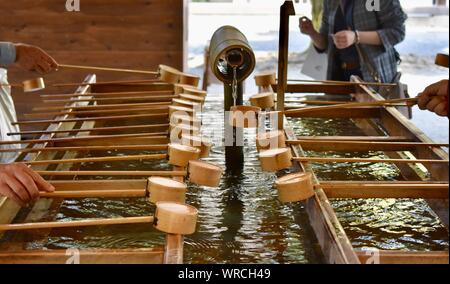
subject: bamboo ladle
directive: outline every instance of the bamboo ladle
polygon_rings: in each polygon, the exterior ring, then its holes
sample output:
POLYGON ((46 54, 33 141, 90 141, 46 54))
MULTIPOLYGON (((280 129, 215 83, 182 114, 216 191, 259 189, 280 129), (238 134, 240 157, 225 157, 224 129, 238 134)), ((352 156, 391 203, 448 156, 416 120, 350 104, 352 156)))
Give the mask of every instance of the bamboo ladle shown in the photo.
POLYGON ((318 80, 298 79, 288 79, 288 82, 296 82, 315 83, 333 84, 352 85, 358 85, 373 86, 377 86, 394 87, 398 84, 390 83, 368 82, 359 82, 345 81, 325 80, 318 80))
POLYGON ((23 81, 22 84, 1 84, 0 86, 7 86, 12 87, 23 88, 23 91, 28 93, 29 92, 36 92, 45 89, 45 83, 43 78, 41 77, 39 78, 37 78, 23 81))
POLYGON ((393 104, 398 103, 412 103, 416 104, 419 98, 415 97, 415 98, 396 99, 368 102, 358 102, 341 104, 324 106, 314 107, 310 107, 299 109, 295 109, 283 111, 286 115, 293 114, 297 114, 314 111, 323 111, 335 109, 348 108, 354 107, 377 106, 384 106, 393 104))
POLYGON ((71 65, 67 64, 59 64, 58 67, 69 69, 79 69, 83 70, 102 71, 114 72, 129 73, 135 74, 154 75, 158 76, 161 80, 165 82, 174 84, 179 82, 182 75, 185 75, 177 69, 164 65, 159 65, 158 71, 135 70, 135 69, 112 68, 92 66, 71 65))
POLYGON ((14 141, 0 141, 0 145, 28 144, 32 144, 55 143, 60 143, 78 141, 103 140, 109 141, 112 140, 128 138, 134 138, 147 137, 158 140, 159 139, 166 139, 167 137, 166 135, 162 136, 158 136, 157 133, 137 133, 135 134, 128 134, 106 135, 80 136, 59 138, 43 139, 16 140, 14 141))
POLYGON ((292 115, 311 112, 314 111, 325 111, 334 109, 349 108, 353 107, 376 106, 390 106, 396 103, 406 103, 410 102, 417 103, 418 98, 407 98, 405 99, 399 99, 385 100, 369 102, 358 102, 314 107, 309 107, 303 108, 293 109, 282 111, 277 111, 261 112, 261 108, 257 107, 242 106, 238 106, 231 109, 230 124, 234 126, 242 127, 242 123, 245 129, 251 121, 253 127, 257 126, 259 114, 279 114, 292 115), (243 118, 243 121, 239 121, 239 118, 243 118))
POLYGON ((67 106, 41 107, 37 107, 33 108, 33 111, 45 111, 66 110, 88 110, 111 109, 118 109, 141 107, 145 107, 170 104, 170 102, 153 102, 149 103, 145 102, 143 103, 137 103, 115 104, 96 105, 76 106, 67 106))
MULTIPOLYGON (((302 82, 332 84, 351 85, 355 85, 378 86, 383 86, 394 87, 398 84, 390 83, 367 82, 338 81, 332 80, 318 80, 298 79, 287 79, 288 82, 302 82)), ((257 86, 261 87, 266 86, 278 84, 277 83, 276 73, 272 72, 265 72, 255 75, 255 81, 257 86)))
MULTIPOLYGON (((66 159, 56 160, 44 160, 26 161, 21 163, 29 165, 45 165, 56 164, 79 163, 91 163, 106 162, 129 161, 153 160, 163 159, 167 158, 167 154, 153 154, 149 155, 137 155, 105 157, 83 158, 66 159)), ((8 165, 6 164, 0 164, 1 165, 8 165)))
POLYGON ((13 125, 25 125, 46 124, 72 122, 96 121, 108 121, 132 119, 141 118, 151 118, 164 117, 168 117, 169 114, 165 112, 166 113, 146 114, 121 115, 114 116, 94 117, 77 118, 61 119, 39 120, 19 121, 10 123, 13 125))
POLYGON ((130 224, 147 224, 152 225, 158 230, 168 234, 184 235, 188 235, 195 232, 198 213, 197 209, 189 205, 170 202, 158 202, 155 214, 154 216, 133 217, 123 218, 98 219, 58 222, 44 222, 13 224, 4 224, 0 225, 0 231, 15 231, 41 229, 66 228, 93 226, 115 225, 130 224))
POLYGON ((121 151, 125 150, 136 151, 160 151, 167 150, 168 145, 161 144, 159 145, 125 145, 109 146, 105 145, 93 146, 81 146, 59 147, 48 147, 42 148, 38 147, 34 148, 10 148, 0 149, 0 153, 27 153, 50 152, 81 151, 81 152, 90 151, 121 151))
POLYGON ((25 135, 36 135, 51 134, 72 133, 95 132, 123 131, 138 130, 148 130, 156 128, 157 129, 168 129, 170 124, 149 124, 147 125, 137 125, 123 126, 103 127, 99 127, 79 129, 55 130, 30 131, 16 132, 7 133, 8 136, 25 135))
POLYGON ((89 70, 96 71, 102 71, 117 72, 128 73, 139 74, 154 75, 158 75, 161 73, 157 71, 136 70, 132 69, 112 68, 103 67, 87 66, 76 65, 62 64, 58 64, 58 68, 75 69, 89 70))

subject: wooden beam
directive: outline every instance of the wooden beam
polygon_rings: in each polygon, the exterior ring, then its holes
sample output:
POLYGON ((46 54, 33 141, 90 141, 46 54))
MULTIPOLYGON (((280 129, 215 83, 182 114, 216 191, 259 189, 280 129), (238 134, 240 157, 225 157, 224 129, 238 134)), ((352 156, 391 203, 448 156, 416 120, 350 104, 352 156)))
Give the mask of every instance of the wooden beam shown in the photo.
POLYGON ((85 140, 83 141, 102 140, 110 140, 128 138, 136 138, 149 136, 154 139, 167 138, 164 136, 160 136, 152 135, 155 133, 139 133, 135 134, 126 134, 108 135, 86 136, 80 136, 60 138, 42 139, 19 140, 11 141, 0 141, 0 145, 28 144, 32 144, 55 143, 62 143, 69 142, 78 141, 85 140))
POLYGON ((61 83, 51 85, 54 87, 68 87, 89 86, 103 85, 126 84, 144 84, 142 83, 149 84, 167 84, 165 83, 160 81, 158 77, 153 79, 139 80, 125 80, 127 81, 122 80, 108 81, 92 83, 61 83))
POLYGON ((57 100, 43 100, 44 103, 52 104, 63 104, 77 102, 103 102, 126 101, 148 101, 146 102, 155 101, 170 101, 173 99, 179 97, 176 95, 154 95, 156 96, 134 97, 122 97, 100 98, 83 98, 79 99, 61 100, 55 99, 57 100))
POLYGON ((395 251, 376 250, 372 251, 357 251, 358 258, 359 258, 362 264, 449 264, 449 255, 448 251, 437 251, 419 252, 399 251, 395 251), (374 263, 374 261, 379 261, 379 263, 374 263))
POLYGON ((168 117, 168 113, 160 113, 156 114, 148 114, 126 115, 110 116, 100 117, 96 117, 74 118, 57 119, 47 120, 24 121, 13 122, 12 125, 26 125, 47 124, 58 123, 73 122, 96 121, 106 121, 123 120, 127 119, 146 118, 158 118, 168 117))
MULTIPOLYGON (((80 264, 163 264, 164 251, 160 248, 156 249, 122 249, 100 250, 78 250, 80 264)), ((70 257, 71 259, 70 251, 66 250, 42 250, 36 251, 29 250, 25 251, 16 251, 0 252, 0 264, 61 264, 72 263, 70 257)))
POLYGON ((146 107, 166 105, 170 105, 172 103, 170 102, 154 102, 152 103, 135 103, 127 104, 129 103, 119 104, 113 104, 91 105, 78 105, 70 107, 71 106, 65 106, 43 107, 37 107, 33 108, 33 111, 43 111, 66 110, 71 110, 75 111, 80 110, 89 110, 112 109, 124 109, 129 108, 146 107))
POLYGON ((31 165, 40 165, 63 164, 68 164, 91 163, 107 162, 128 161, 132 161, 151 160, 166 159, 168 154, 153 154, 151 155, 141 155, 119 156, 115 156, 87 158, 78 158, 68 159, 50 160, 28 161, 23 162, 26 164, 31 165))
POLYGON ((329 198, 355 198, 353 199, 362 198, 404 198, 423 199, 427 198, 440 199, 449 199, 449 187, 448 183, 420 183, 384 182, 349 182, 343 181, 341 182, 321 182, 320 186, 329 198))
POLYGON ((90 139, 68 140, 60 140, 53 142, 54 147, 71 147, 94 146, 117 146, 128 145, 126 146, 133 145, 154 145, 169 144, 169 139, 165 136, 150 136, 134 137, 126 137, 110 139, 90 139))
MULTIPOLYGON (((376 142, 407 142, 412 140, 408 137, 402 136, 298 136, 297 139, 299 141, 312 141, 319 142, 323 141, 328 142, 338 141, 357 142, 361 141, 376 142)), ((290 143, 295 144, 301 144, 301 142, 295 142, 297 140, 287 140, 290 141, 294 141, 290 143)))
MULTIPOLYGON (((279 38, 278 65, 278 81, 277 90, 274 91, 277 93, 277 111, 284 111, 284 103, 286 90, 287 86, 288 72, 288 64, 289 42, 289 28, 290 16, 295 16, 295 8, 292 1, 285 1, 280 8, 280 15, 279 38)), ((278 121, 278 129, 283 129, 284 121, 278 121)))
POLYGON ((144 177, 159 176, 163 177, 184 176, 188 175, 186 171, 37 171, 37 173, 43 176, 117 176, 140 177, 144 177))
POLYGON ((317 118, 367 118, 365 119, 379 118, 381 114, 381 110, 384 107, 356 107, 351 109, 347 108, 333 109, 321 112, 313 111, 301 111, 303 112, 297 111, 286 111, 286 116, 296 118, 308 117, 317 118))
POLYGON ((52 134, 68 133, 91 132, 93 131, 98 132, 105 132, 110 131, 119 132, 128 130, 146 130, 155 129, 155 128, 159 130, 168 128, 170 124, 147 124, 145 125, 133 125, 127 126, 105 127, 98 127, 92 128, 76 129, 54 130, 30 131, 16 132, 8 133, 8 136, 21 135, 33 135, 52 134))
POLYGON ((320 163, 398 163, 421 164, 448 164, 450 160, 439 160, 417 159, 383 159, 361 158, 336 158, 330 157, 332 158, 324 157, 295 157, 294 160, 303 162, 320 163))
POLYGON ((375 151, 414 151, 418 147, 448 147, 448 144, 442 143, 432 143, 410 142, 385 142, 353 141, 323 141, 302 140, 286 141, 286 143, 290 145, 295 144, 301 144, 303 149, 307 151, 314 151, 318 152, 335 151, 352 152, 375 151))
POLYGON ((41 98, 61 99, 68 98, 81 98, 84 96, 101 97, 128 96, 138 96, 136 95, 145 96, 153 96, 156 94, 173 94, 173 91, 140 91, 138 92, 120 92, 98 93, 87 93, 83 95, 78 94, 74 93, 70 94, 60 94, 44 95, 40 95, 41 98))
POLYGON ((57 116, 67 114, 77 117, 81 118, 86 117, 95 117, 107 115, 112 115, 135 114, 161 113, 168 112, 169 104, 164 106, 160 106, 142 107, 133 108, 111 109, 99 110, 77 111, 68 111, 54 112, 34 113, 24 114, 24 117, 28 119, 30 118, 39 117, 57 116))
POLYGON ((109 146, 105 145, 93 146, 68 147, 56 147, 34 148, 19 148, 15 149, 11 148, 0 149, 0 153, 11 153, 15 152, 26 153, 53 152, 51 151, 58 152, 72 151, 75 152, 102 151, 122 151, 127 150, 138 151, 136 150, 145 151, 163 151, 168 149, 168 145, 164 144, 165 145, 125 145, 109 146))

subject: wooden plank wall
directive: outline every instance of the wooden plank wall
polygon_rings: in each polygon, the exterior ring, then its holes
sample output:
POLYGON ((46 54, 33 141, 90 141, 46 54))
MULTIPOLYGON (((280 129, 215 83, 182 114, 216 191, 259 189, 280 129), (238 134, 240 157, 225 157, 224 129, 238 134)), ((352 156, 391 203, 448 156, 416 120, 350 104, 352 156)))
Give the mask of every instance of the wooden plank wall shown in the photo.
MULTIPOLYGON (((150 70, 156 70, 158 64, 165 64, 182 69, 185 56, 186 38, 184 29, 187 15, 187 0, 80 0, 81 6, 81 12, 67 12, 65 6, 66 0, 15 0, 13 1, 0 1, 0 41, 22 42, 39 46, 50 53, 60 63, 83 65, 89 65, 150 70)), ((84 71, 74 70, 62 70, 45 77, 47 84, 62 82, 81 82, 88 73, 84 71)), ((19 115, 30 111, 33 106, 42 104, 39 97, 32 94, 22 94, 21 90, 14 88, 13 93, 19 115)), ((25 72, 13 66, 9 71, 9 82, 14 83, 36 77, 33 73, 25 72)), ((99 81, 104 80, 127 79, 143 79, 144 75, 130 75, 123 73, 118 74, 103 72, 97 72, 99 81)), ((58 93, 69 90, 62 89, 48 88, 45 93, 58 93)))

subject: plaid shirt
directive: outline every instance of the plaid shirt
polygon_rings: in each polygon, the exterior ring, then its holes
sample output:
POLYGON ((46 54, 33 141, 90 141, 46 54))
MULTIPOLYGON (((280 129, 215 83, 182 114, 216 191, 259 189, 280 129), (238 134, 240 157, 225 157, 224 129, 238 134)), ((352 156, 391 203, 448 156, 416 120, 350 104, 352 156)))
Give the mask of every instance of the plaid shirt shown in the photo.
MULTIPOLYGON (((380 11, 376 12, 367 10, 365 0, 354 0, 354 6, 353 19, 355 30, 362 31, 377 31, 383 44, 379 46, 360 44, 360 47, 380 76, 381 81, 386 82, 391 82, 397 73, 397 61, 394 46, 402 41, 405 36, 405 22, 407 18, 401 7, 399 0, 380 0, 380 11)), ((327 78, 332 79, 333 69, 337 67, 334 59, 336 50, 331 35, 334 30, 336 14, 339 8, 340 0, 324 0, 324 6, 322 24, 319 32, 327 38, 328 68, 327 78)), ((375 81, 363 60, 360 57, 362 75, 365 81, 375 81)))
POLYGON ((6 66, 11 64, 15 62, 16 58, 16 52, 14 44, 7 42, 0 42, 0 66, 6 66))

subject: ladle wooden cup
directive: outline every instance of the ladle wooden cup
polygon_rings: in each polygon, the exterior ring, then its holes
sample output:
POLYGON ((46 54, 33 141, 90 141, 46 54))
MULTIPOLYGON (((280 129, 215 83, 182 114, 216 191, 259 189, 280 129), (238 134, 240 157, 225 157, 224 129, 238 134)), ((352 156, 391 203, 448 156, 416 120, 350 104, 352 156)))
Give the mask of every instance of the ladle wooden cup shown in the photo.
POLYGON ((315 195, 314 188, 312 180, 312 173, 295 173, 293 174, 289 174, 280 178, 276 181, 276 185, 278 193, 279 200, 284 203, 296 202, 308 199, 315 195))
POLYGON ((192 86, 197 88, 200 81, 200 77, 196 75, 184 73, 181 73, 179 83, 182 84, 192 86))
POLYGON ((289 148, 281 148, 277 149, 265 150, 260 152, 259 157, 261 164, 262 170, 268 172, 274 172, 291 167, 292 165, 292 154, 289 148))
POLYGON ((273 72, 265 72, 255 75, 255 82, 258 87, 264 87, 277 84, 276 83, 276 74, 273 72))
POLYGON ((181 203, 185 203, 186 194, 187 188, 186 184, 174 180, 169 178, 156 177, 152 177, 148 179, 149 195, 149 202, 156 203, 162 201, 167 201, 181 203))
POLYGON ((261 93, 251 96, 250 99, 249 99, 252 106, 258 107, 262 109, 266 109, 271 108, 275 106, 274 95, 273 93, 261 93))
POLYGON ((201 161, 190 160, 188 169, 189 175, 189 182, 199 185, 211 187, 219 187, 222 174, 224 170, 219 166, 201 161))
POLYGON ((196 148, 179 144, 169 144, 168 146, 169 164, 176 166, 183 167, 189 166, 188 165, 190 160, 195 160, 199 159, 200 154, 200 150, 196 148))
POLYGON ((156 205, 155 220, 154 227, 159 230, 166 233, 180 235, 189 235, 194 233, 196 229, 196 224, 198 215, 198 211, 195 207, 188 205, 179 203, 169 202, 157 202, 156 205))

